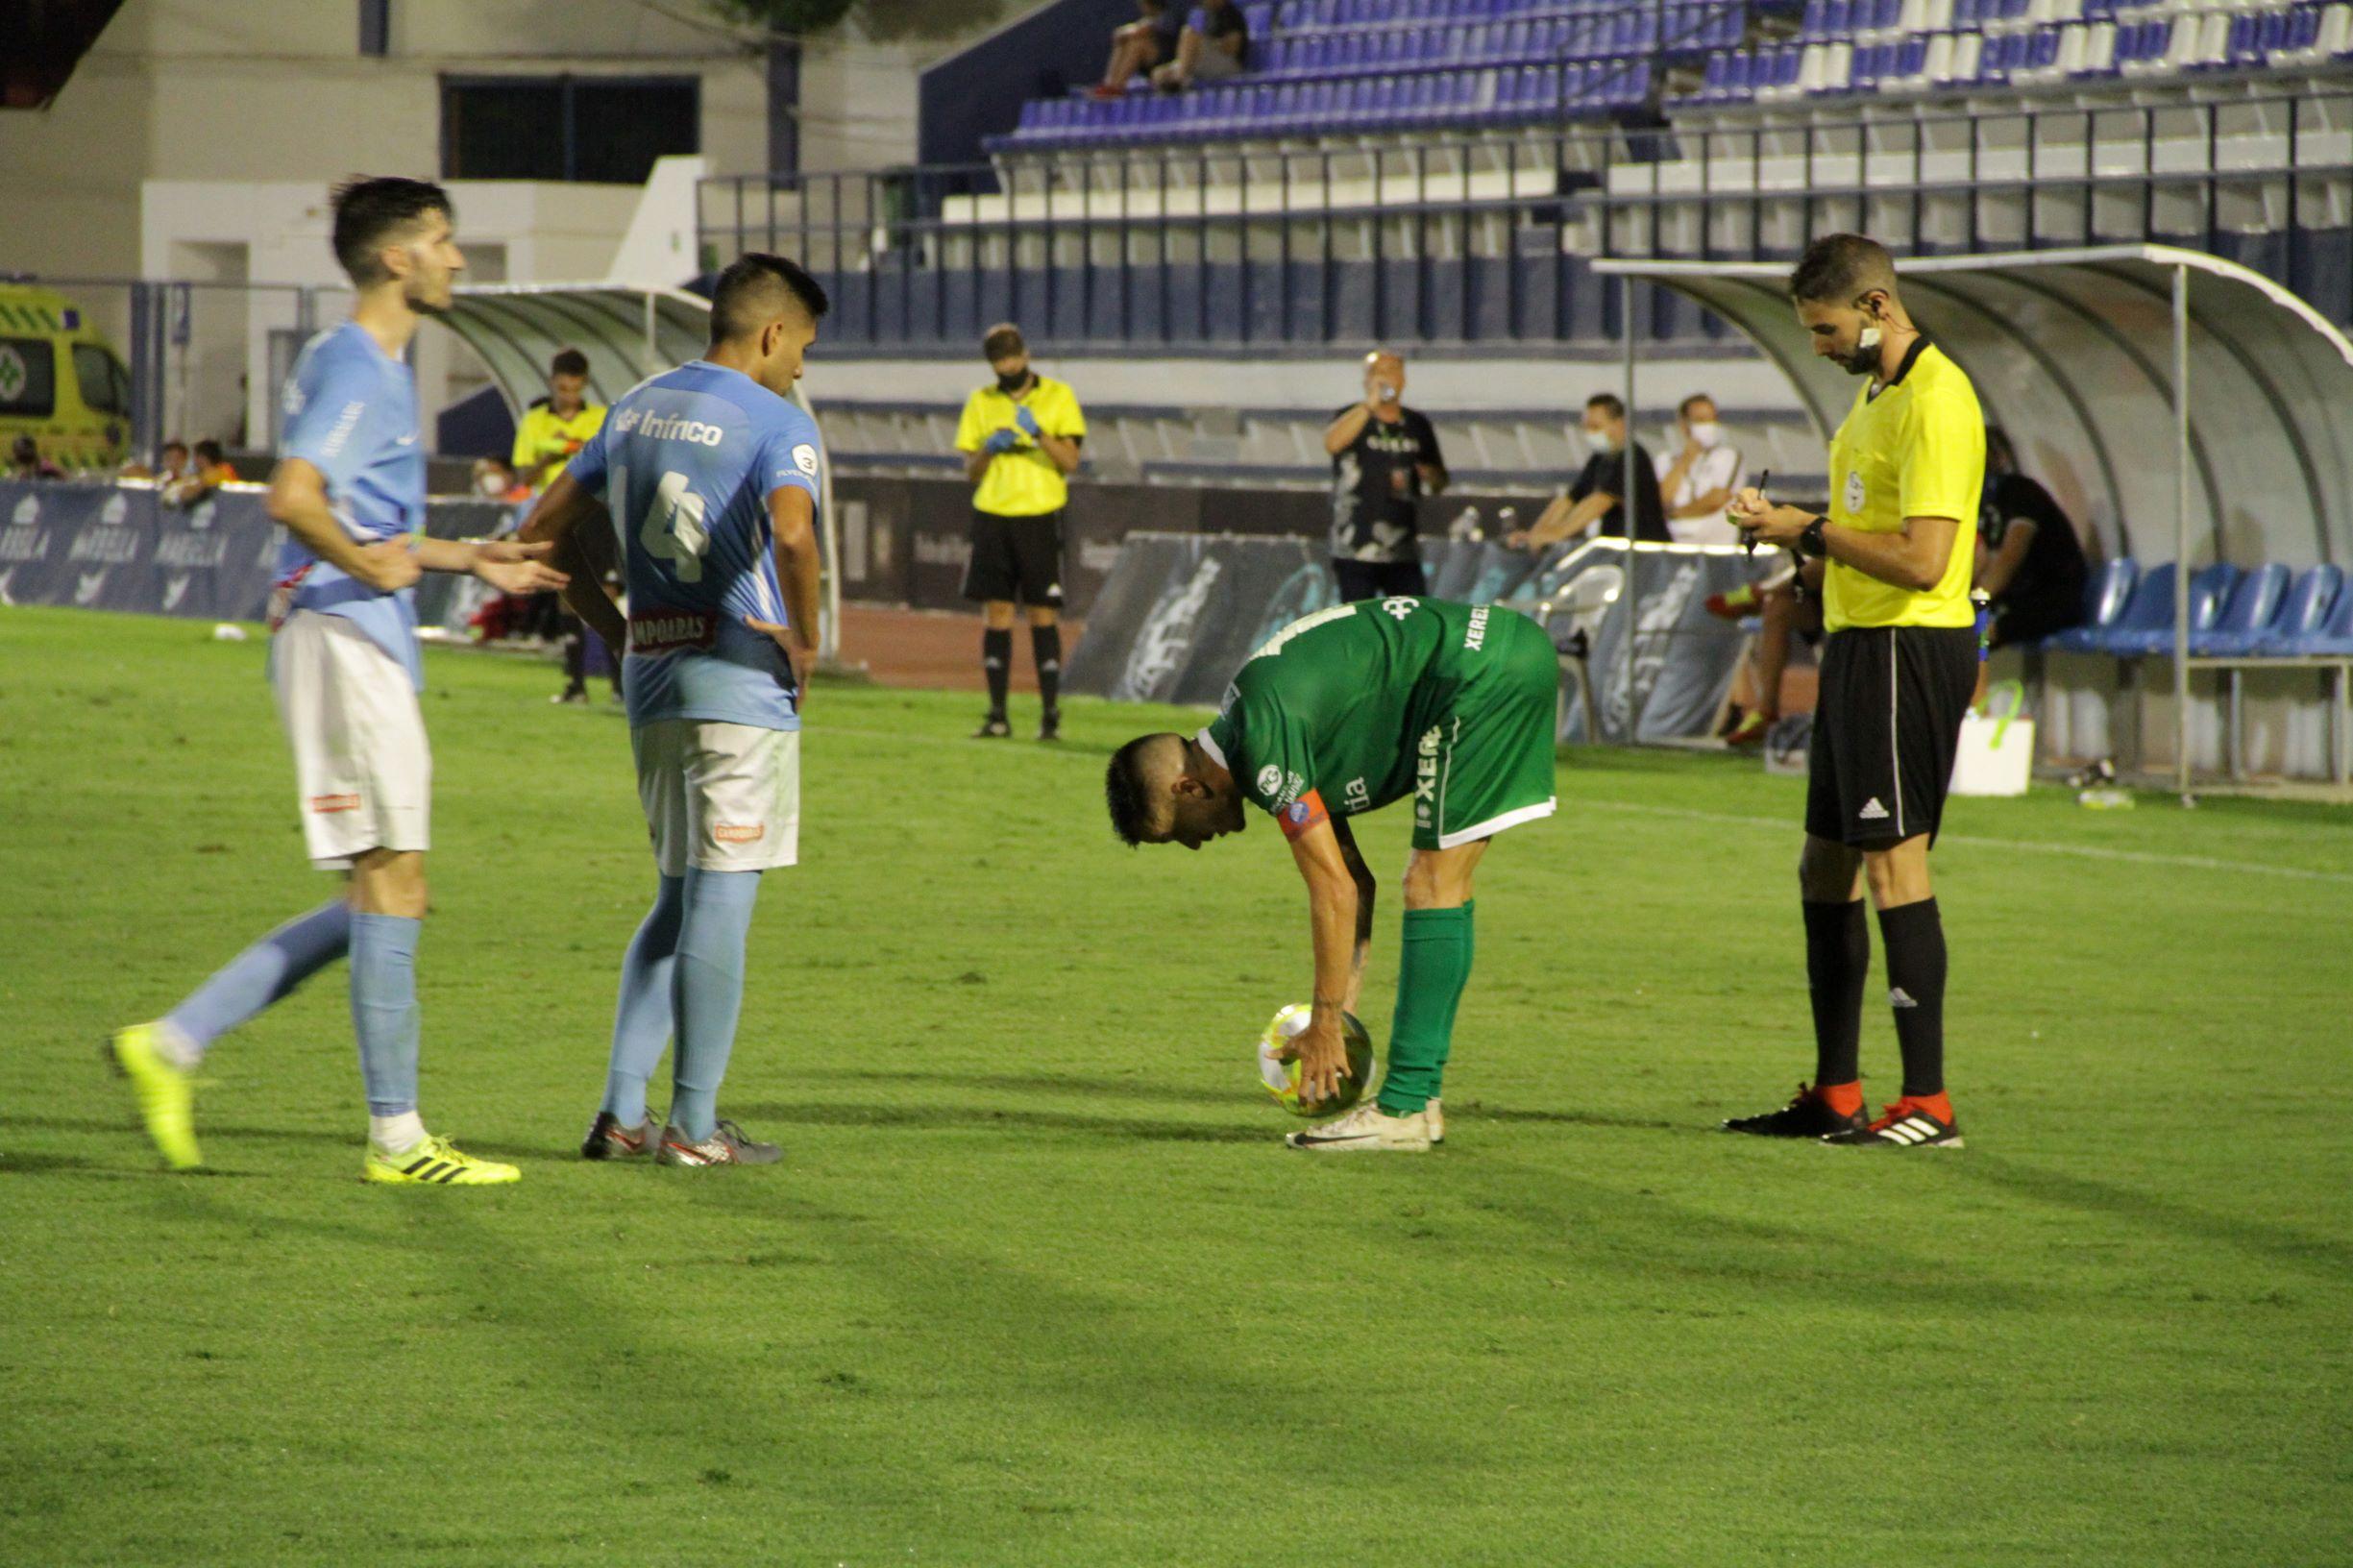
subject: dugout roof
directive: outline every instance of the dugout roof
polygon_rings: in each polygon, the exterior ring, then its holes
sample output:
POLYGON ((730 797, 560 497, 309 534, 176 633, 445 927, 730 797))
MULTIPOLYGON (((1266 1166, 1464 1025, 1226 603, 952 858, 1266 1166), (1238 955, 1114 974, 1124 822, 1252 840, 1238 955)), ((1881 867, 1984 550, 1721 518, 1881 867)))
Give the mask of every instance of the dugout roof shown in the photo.
MULTIPOLYGON (((2011 434, 2025 472, 2046 483, 2072 515, 2096 527, 2115 554, 2160 562, 2176 556, 2178 470, 2188 468, 2188 559, 2299 565, 2353 559, 2353 342, 2300 298, 2257 273, 2208 254, 2164 246, 2123 246, 1898 260, 1906 307, 1973 380, 1989 418, 2011 434), (2188 463, 2181 464, 2173 412, 2175 276, 2186 282, 2188 463)), ((1688 296, 1727 318, 1783 371, 1826 441, 1856 395, 1855 379, 1813 354, 1786 298, 1787 264, 1625 258, 1596 261, 1595 270, 1648 281, 1688 296)))

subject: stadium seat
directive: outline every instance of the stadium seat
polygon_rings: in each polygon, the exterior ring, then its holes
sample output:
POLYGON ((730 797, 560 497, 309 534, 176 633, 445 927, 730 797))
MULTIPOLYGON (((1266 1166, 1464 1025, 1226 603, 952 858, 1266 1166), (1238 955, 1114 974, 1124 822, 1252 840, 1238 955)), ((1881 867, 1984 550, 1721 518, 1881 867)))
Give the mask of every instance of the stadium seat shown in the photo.
POLYGON ((2129 559, 2114 559, 2104 562, 2088 579, 2084 600, 2085 622, 2044 640, 2043 647, 2052 649, 2088 652, 2096 650, 2096 638, 2120 621, 2133 596, 2139 575, 2137 564, 2129 559))
POLYGON ((2320 634, 2343 590, 2345 572, 2336 564, 2323 564, 2304 571, 2281 598, 2275 613, 2267 624, 2241 633, 2218 628, 2199 650, 2220 655, 2280 656, 2301 651, 2303 643, 2320 634))
MULTIPOLYGON (((2176 643, 2173 605, 2174 579, 2171 562, 2153 569, 2144 579, 2122 623, 2100 639, 2101 650, 2126 657, 2169 653, 2176 643)), ((2229 594, 2241 574, 2238 568, 2227 563, 2216 563, 2197 570, 2190 580, 2188 627, 2193 636, 2213 627, 2229 594)))
POLYGON ((2230 593, 2227 603, 2210 629, 2194 633, 2190 646, 2194 655, 2225 652, 2224 643, 2260 637, 2274 624, 2290 582, 2290 570, 2282 563, 2268 563, 2243 576, 2230 593))

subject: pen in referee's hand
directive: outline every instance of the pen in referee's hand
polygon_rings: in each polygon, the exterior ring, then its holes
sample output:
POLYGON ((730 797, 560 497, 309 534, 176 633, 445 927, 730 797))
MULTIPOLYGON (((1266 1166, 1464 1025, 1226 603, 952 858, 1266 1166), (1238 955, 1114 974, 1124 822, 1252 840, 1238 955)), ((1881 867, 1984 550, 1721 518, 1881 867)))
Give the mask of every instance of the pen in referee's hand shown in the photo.
MULTIPOLYGON (((1757 537, 1753 530, 1744 530, 1743 548, 1746 554, 1752 556, 1757 546, 1757 537)), ((1771 479, 1771 470, 1764 470, 1753 487, 1762 496, 1771 479)))

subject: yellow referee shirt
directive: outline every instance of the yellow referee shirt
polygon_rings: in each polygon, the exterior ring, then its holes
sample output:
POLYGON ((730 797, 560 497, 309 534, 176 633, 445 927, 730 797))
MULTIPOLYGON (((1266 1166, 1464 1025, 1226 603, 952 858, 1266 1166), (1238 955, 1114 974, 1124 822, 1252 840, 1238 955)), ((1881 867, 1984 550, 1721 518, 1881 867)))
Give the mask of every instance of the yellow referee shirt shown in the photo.
POLYGON ((955 441, 957 451, 968 453, 981 451, 997 429, 1014 429, 1020 438, 1014 448, 990 461, 973 498, 978 511, 1008 517, 1042 516, 1064 508, 1068 495, 1066 478, 1049 454, 1017 426, 1016 403, 1026 405, 1044 434, 1072 439, 1082 438, 1087 431, 1081 406, 1068 384, 1039 375, 1035 384, 1017 401, 991 383, 972 392, 962 413, 955 441))
POLYGON ((1899 379, 1873 396, 1867 384, 1836 433, 1829 450, 1830 523, 1867 532, 1899 532, 1908 517, 1950 518, 1959 524, 1950 557, 1940 582, 1920 592, 1886 583, 1833 559, 1826 567, 1825 627, 1831 633, 1850 626, 1971 626, 1975 622, 1970 590, 1980 493, 1985 470, 1985 421, 1971 380, 1940 349, 1924 337, 1899 379))
POLYGON ((568 419, 557 416, 549 404, 543 403, 527 410, 518 429, 510 460, 519 477, 535 490, 545 490, 564 469, 571 456, 601 429, 607 412, 606 406, 588 403, 568 419))

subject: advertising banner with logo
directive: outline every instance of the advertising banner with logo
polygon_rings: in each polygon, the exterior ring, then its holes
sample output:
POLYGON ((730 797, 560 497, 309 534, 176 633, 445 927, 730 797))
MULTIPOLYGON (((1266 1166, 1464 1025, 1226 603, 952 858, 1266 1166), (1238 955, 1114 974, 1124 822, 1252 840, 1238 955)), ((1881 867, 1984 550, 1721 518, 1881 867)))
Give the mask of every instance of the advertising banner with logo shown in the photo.
MULTIPOLYGON (((1645 547, 1634 555, 1633 579, 1641 610, 1634 633, 1630 695, 1625 651, 1629 605, 1625 547, 1616 541, 1568 546, 1537 557, 1479 541, 1435 541, 1424 546, 1434 597, 1506 603, 1543 622, 1563 652, 1564 679, 1580 674, 1590 683, 1602 739, 1623 739, 1632 712, 1642 741, 1705 735, 1729 685, 1745 640, 1738 629, 1705 613, 1705 597, 1747 580, 1757 569, 1736 553, 1683 547, 1645 547)), ((1238 666, 1285 625, 1338 600, 1319 540, 1148 532, 1130 535, 1096 597, 1087 631, 1066 680, 1068 690, 1115 698, 1206 706, 1214 703, 1238 666)), ((1562 739, 1587 739, 1583 703, 1564 707, 1562 739)))
MULTIPOLYGON (((217 621, 254 621, 265 616, 282 530, 266 514, 262 487, 243 485, 216 490, 186 508, 164 504, 152 484, 100 485, 0 480, 0 605, 65 605, 217 621)), ((497 529, 504 509, 496 502, 434 501, 428 508, 428 532, 436 537, 483 536, 497 529)), ((445 574, 428 574, 419 584, 418 617, 423 625, 443 624, 474 582, 445 574)))

